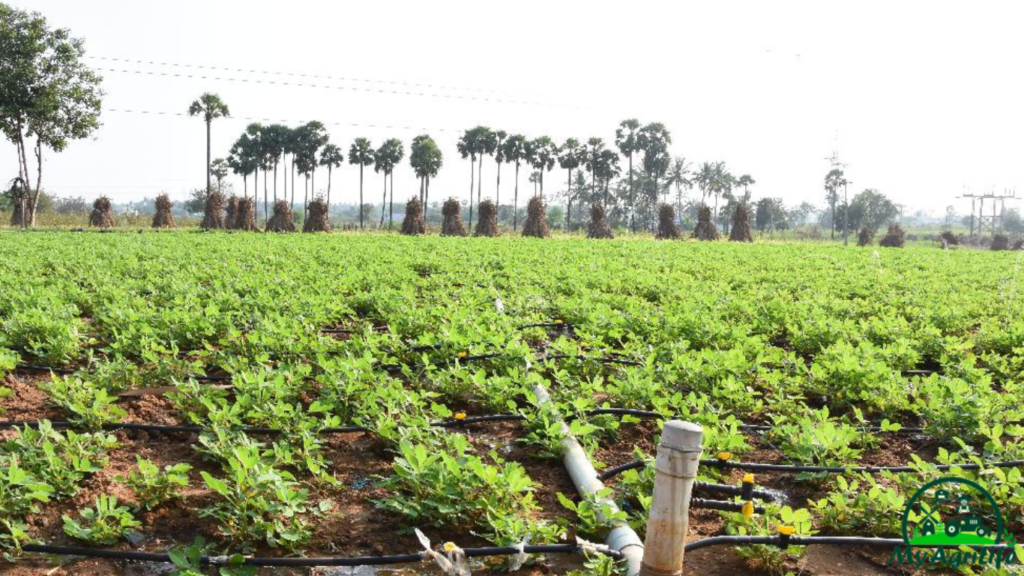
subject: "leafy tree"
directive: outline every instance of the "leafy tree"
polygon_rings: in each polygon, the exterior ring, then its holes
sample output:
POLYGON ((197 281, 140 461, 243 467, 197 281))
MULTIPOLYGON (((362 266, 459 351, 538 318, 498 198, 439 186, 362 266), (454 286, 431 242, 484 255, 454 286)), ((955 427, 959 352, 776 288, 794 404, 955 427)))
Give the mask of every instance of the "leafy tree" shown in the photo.
POLYGON ((616 129, 616 145, 619 149, 622 155, 626 156, 628 160, 629 186, 630 229, 635 233, 635 223, 633 214, 635 201, 635 192, 633 184, 633 154, 641 149, 638 137, 638 132, 641 126, 640 122, 636 119, 628 119, 621 122, 619 128, 616 129))
MULTIPOLYGON (((479 157, 480 168, 477 172, 482 172, 482 161, 483 155, 487 154, 489 148, 492 153, 496 144, 492 144, 493 135, 490 129, 484 126, 477 126, 467 130, 459 140, 457 146, 458 151, 463 159, 468 157, 471 161, 471 183, 469 199, 469 230, 473 225, 473 199, 474 179, 478 176, 482 181, 482 174, 476 174, 476 162, 479 157)), ((477 184, 478 196, 481 185, 477 184)))
POLYGON ((211 129, 212 121, 217 118, 229 116, 230 114, 227 106, 218 95, 211 93, 204 93, 189 106, 188 112, 189 116, 194 116, 201 115, 206 125, 207 162, 206 189, 208 194, 211 189, 211 129))
POLYGON ((257 167, 255 156, 252 151, 254 144, 248 133, 243 133, 231 147, 227 162, 233 173, 243 176, 244 193, 244 197, 247 197, 247 188, 248 176, 256 171, 257 167))
POLYGON ((383 228, 385 205, 387 205, 388 195, 388 178, 391 177, 391 208, 389 220, 389 229, 391 229, 393 218, 393 170, 401 161, 404 155, 404 150, 401 141, 397 139, 387 139, 376 152, 376 155, 374 168, 375 172, 383 172, 384 176, 384 195, 382 201, 381 217, 379 227, 383 228))
POLYGON ((817 207, 810 203, 805 201, 798 206, 786 212, 787 223, 791 229, 806 224, 809 219, 818 211, 817 207))
POLYGON ((326 143, 321 152, 319 164, 328 168, 327 206, 329 211, 332 177, 332 172, 333 168, 340 167, 344 161, 345 157, 340 147, 332 143, 326 143))
POLYGON ((1024 222, 1021 217, 1019 210, 1012 208, 1006 210, 1003 215, 1002 222, 1002 226, 1005 231, 1012 234, 1017 235, 1024 233, 1024 222))
MULTIPOLYGON (((551 138, 546 136, 542 136, 535 139, 528 141, 525 149, 525 153, 527 161, 537 172, 537 181, 539 184, 539 195, 543 201, 544 172, 549 171, 553 169, 558 153, 558 148, 551 138)), ((552 212, 548 212, 549 216, 552 212)))
POLYGON ((42 188, 43 153, 46 148, 59 153, 73 140, 86 138, 98 128, 101 103, 103 93, 100 87, 101 78, 81 62, 85 52, 83 40, 72 37, 68 29, 50 29, 45 19, 38 13, 29 13, 0 3, 0 131, 16 146, 18 157, 18 179, 24 192, 22 201, 22 225, 33 226, 42 188), (32 145, 36 166, 36 176, 34 186, 30 174, 28 144, 34 137, 36 143, 32 145))
POLYGON ((788 224, 786 214, 781 198, 770 198, 766 197, 761 199, 756 203, 755 214, 755 226, 760 232, 773 231, 788 224))
POLYGON ((516 134, 509 137, 504 142, 502 146, 502 156, 505 161, 514 163, 515 167, 515 185, 513 211, 513 231, 517 230, 518 212, 518 195, 519 173, 521 164, 526 158, 527 138, 520 134, 516 134))
POLYGON ((566 230, 571 230, 571 219, 573 196, 572 170, 580 166, 583 151, 580 146, 580 142, 574 138, 568 138, 559 150, 558 160, 561 168, 566 169, 568 173, 567 186, 567 191, 566 230))
POLYGON ((854 196, 848 205, 838 206, 835 218, 835 226, 841 226, 845 229, 858 229, 866 227, 873 231, 881 229, 885 225, 894 221, 900 213, 899 207, 887 197, 877 190, 867 189, 854 196))
POLYGON ((830 224, 831 230, 831 238, 834 239, 836 226, 836 205, 838 201, 838 197, 839 189, 847 184, 844 176, 844 172, 839 169, 833 169, 825 176, 825 183, 826 199, 831 208, 831 220, 830 224))
POLYGON ((223 179, 229 174, 229 166, 227 161, 223 158, 219 158, 212 161, 210 169, 210 173, 217 183, 217 190, 221 191, 223 179))
POLYGON ((365 209, 363 190, 364 175, 363 175, 364 167, 375 164, 376 156, 369 139, 360 137, 356 139, 350 147, 348 155, 348 160, 350 164, 359 166, 360 180, 360 193, 359 206, 363 207, 360 211, 360 229, 364 229, 364 216, 368 217, 368 213, 365 209))

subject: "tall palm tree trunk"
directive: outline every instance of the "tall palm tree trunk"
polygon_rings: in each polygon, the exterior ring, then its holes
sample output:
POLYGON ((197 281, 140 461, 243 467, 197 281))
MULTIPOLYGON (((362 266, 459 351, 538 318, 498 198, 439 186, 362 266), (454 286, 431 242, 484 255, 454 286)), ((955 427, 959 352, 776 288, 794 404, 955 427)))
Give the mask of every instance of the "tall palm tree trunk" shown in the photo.
POLYGON ((572 198, 573 200, 572 191, 572 177, 571 179, 572 169, 570 168, 567 170, 568 174, 567 201, 566 224, 566 232, 571 232, 571 220, 572 198))
POLYGON ((519 175, 519 163, 517 160, 516 164, 515 187, 514 195, 513 218, 513 229, 515 233, 517 226, 517 215, 518 217, 517 208, 518 193, 519 175))
POLYGON ((474 183, 475 167, 476 161, 475 157, 471 156, 471 183, 469 199, 469 230, 472 230, 473 222, 473 197, 474 183))
POLYGON ((358 208, 360 223, 360 229, 363 230, 364 228, 364 223, 363 206, 364 202, 363 189, 363 174, 364 166, 360 163, 360 183, 359 204, 358 208))
POLYGON ((634 218, 635 210, 635 195, 633 183, 633 177, 632 154, 628 154, 629 169, 629 178, 630 200, 630 228, 631 232, 635 233, 635 222, 634 218))
POLYGON ((482 199, 482 163, 484 154, 480 154, 479 163, 477 178, 477 187, 478 185, 477 194, 477 205, 479 205, 482 199))
POLYGON ((264 205, 265 227, 269 219, 268 210, 268 199, 267 192, 268 188, 267 183, 267 170, 264 170, 264 205))
POLYGON ((328 163, 328 179, 327 198, 327 202, 328 212, 329 214, 330 200, 331 191, 332 177, 332 166, 328 163))
POLYGON ((206 180, 207 184, 206 188, 207 196, 211 193, 211 188, 211 120, 208 119, 206 123, 207 125, 207 149, 206 172, 206 180))
POLYGON ((389 223, 388 229, 391 230, 393 223, 393 171, 390 175, 390 186, 389 209, 389 223))
POLYGON ((274 176, 273 193, 273 198, 276 205, 277 199, 277 192, 278 170, 278 164, 276 160, 275 161, 273 175, 274 176))
POLYGON ((291 188, 292 192, 291 199, 291 207, 294 214, 295 194, 295 175, 296 171, 295 162, 295 157, 293 153, 292 158, 292 167, 291 188))
POLYGON ((387 201, 387 185, 388 175, 386 171, 384 174, 383 185, 384 183, 383 190, 382 202, 381 215, 380 220, 378 228, 382 230, 383 226, 384 218, 387 201))
POLYGON ((497 164, 497 174, 496 193, 496 197, 495 201, 497 208, 500 213, 500 189, 501 175, 500 177, 501 171, 501 164, 499 161, 497 164))

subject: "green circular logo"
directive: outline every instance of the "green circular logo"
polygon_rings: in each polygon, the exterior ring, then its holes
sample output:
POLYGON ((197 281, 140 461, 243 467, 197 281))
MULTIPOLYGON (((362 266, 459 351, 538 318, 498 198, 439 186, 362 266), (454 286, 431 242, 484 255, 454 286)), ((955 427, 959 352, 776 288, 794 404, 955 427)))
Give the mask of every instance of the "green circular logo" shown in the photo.
POLYGON ((994 545, 1000 543, 1003 533, 1003 521, 997 504, 992 496, 976 482, 956 477, 944 477, 927 483, 916 492, 908 502, 902 518, 902 538, 909 545, 994 545), (973 508, 971 494, 965 488, 980 495, 990 504, 995 526, 985 520, 981 512, 973 508), (910 515, 917 503, 921 519, 916 521, 913 530, 909 529, 910 515), (951 488, 943 488, 944 485, 956 486, 955 490, 951 488), (936 487, 933 494, 927 494, 936 487))

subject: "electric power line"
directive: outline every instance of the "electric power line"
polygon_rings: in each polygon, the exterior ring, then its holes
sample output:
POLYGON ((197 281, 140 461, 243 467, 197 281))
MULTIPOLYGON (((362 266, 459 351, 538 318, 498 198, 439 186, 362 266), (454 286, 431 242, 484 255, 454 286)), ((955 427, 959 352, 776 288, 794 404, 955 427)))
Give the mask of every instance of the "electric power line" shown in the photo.
POLYGON ((374 83, 423 88, 446 90, 456 90, 485 93, 503 94, 508 92, 497 90, 403 81, 383 80, 306 73, 237 68, 209 65, 140 60, 126 58, 95 56, 85 56, 89 59, 130 64, 184 68, 191 68, 232 72, 287 76, 355 82, 374 83))
MULTIPOLYGON (((352 127, 397 130, 406 130, 428 132, 437 131, 442 132, 458 132, 459 130, 448 128, 436 128, 357 123, 349 122, 321 122, 326 126, 347 126, 352 127)), ((102 112, 126 113, 161 116, 189 117, 187 113, 179 112, 145 110, 118 108, 104 108, 102 112)), ((238 120, 250 122, 294 124, 301 124, 311 121, 307 120, 281 119, 235 116, 228 116, 218 120, 238 120)))
POLYGON ((414 92, 410 91, 376 88, 367 88, 269 80, 261 79, 238 78, 158 71, 109 68, 95 68, 99 71, 153 76, 235 82, 249 84, 260 84, 293 87, 328 89, 378 94, 386 94, 429 97, 495 103, 578 108, 578 106, 520 100, 512 100, 500 98, 483 97, 433 92, 414 92))

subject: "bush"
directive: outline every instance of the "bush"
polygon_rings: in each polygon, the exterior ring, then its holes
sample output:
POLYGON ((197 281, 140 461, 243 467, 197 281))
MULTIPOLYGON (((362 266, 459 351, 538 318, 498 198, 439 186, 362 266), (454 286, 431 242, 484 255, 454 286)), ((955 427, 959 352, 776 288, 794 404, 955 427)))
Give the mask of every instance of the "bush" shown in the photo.
POLYGON ((990 246, 990 250, 997 251, 1002 251, 1009 250, 1010 246, 1010 241, 1007 235, 1003 234, 997 234, 993 236, 993 239, 990 246))
POLYGON ((944 247, 951 246, 956 246, 961 244, 961 238, 950 231, 943 231, 940 235, 940 240, 944 247))
POLYGON ((885 247, 903 247, 905 242, 905 233, 899 224, 891 224, 888 228, 887 232, 878 245, 885 247))

